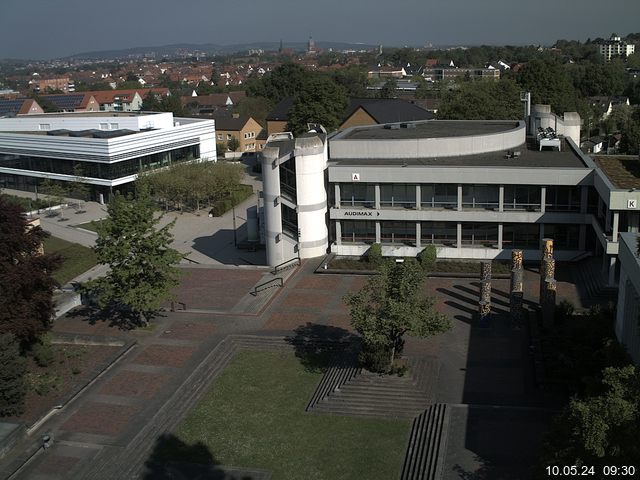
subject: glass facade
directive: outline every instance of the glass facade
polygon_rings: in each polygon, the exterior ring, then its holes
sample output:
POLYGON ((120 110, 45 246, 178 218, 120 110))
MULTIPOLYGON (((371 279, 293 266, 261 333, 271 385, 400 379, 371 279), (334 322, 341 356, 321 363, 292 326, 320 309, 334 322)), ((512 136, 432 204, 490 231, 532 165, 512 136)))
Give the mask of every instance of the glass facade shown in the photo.
POLYGON ((296 171, 295 160, 291 160, 280 164, 279 169, 281 189, 282 196, 294 202, 297 200, 297 194, 296 171))
POLYGON ((284 204, 281 204, 282 206, 281 212, 282 216, 282 221, 283 231, 292 238, 297 239, 298 237, 298 217, 296 211, 284 204))
POLYGON ((540 228, 539 224, 503 224, 503 249, 538 249, 540 244, 540 228))
POLYGON ((373 208, 375 205, 375 188, 374 184, 361 183, 353 183, 349 184, 345 183, 340 185, 340 202, 341 206, 351 207, 360 206, 373 208))
POLYGON ((462 246, 484 247, 491 248, 498 248, 498 225, 494 223, 462 223, 462 246))
POLYGON ((416 222, 396 221, 380 221, 381 235, 381 244, 403 244, 415 246, 416 242, 416 222))
POLYGON ((496 185, 463 185, 462 192, 463 192, 462 201, 462 205, 463 209, 493 209, 497 210, 499 207, 499 187, 496 185))
POLYGON ((381 207, 393 207, 416 209, 416 186, 411 184, 380 184, 380 203, 381 207))
POLYGON ((578 212, 580 211, 581 187, 564 186, 551 186, 546 188, 546 194, 545 207, 546 211, 578 212))
POLYGON ((456 246, 457 242, 457 224, 454 222, 420 222, 421 230, 421 244, 424 245, 431 244, 447 246, 456 246))
POLYGON ((457 194, 457 184, 421 184, 421 207, 426 209, 431 208, 448 208, 450 209, 457 208, 458 201, 457 194))
POLYGON ((171 150, 113 163, 105 163, 76 160, 8 154, 0 154, 0 167, 56 174, 73 175, 75 166, 80 164, 84 176, 91 178, 96 178, 112 180, 135 174, 145 169, 150 169, 199 158, 199 145, 195 145, 171 150))
POLYGON ((341 241, 344 243, 364 243, 371 244, 376 242, 376 229, 375 222, 371 221, 341 221, 341 241))
POLYGON ((541 211, 541 186, 517 185, 504 185, 504 210, 541 211))
POLYGON ((554 241, 554 248, 558 250, 579 250, 579 225, 563 224, 545 224, 544 229, 544 236, 547 238, 552 238, 554 241))

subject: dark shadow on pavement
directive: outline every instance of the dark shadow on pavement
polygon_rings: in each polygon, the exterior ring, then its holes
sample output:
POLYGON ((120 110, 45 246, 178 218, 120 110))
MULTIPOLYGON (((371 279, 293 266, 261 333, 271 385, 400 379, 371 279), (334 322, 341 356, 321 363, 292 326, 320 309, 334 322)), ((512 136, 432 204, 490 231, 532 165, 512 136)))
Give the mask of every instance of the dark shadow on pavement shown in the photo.
POLYGON ((314 372, 323 371, 338 363, 355 364, 358 351, 360 350, 360 337, 342 328, 319 324, 307 323, 296 328, 293 335, 285 338, 286 342, 294 346, 296 355, 307 370, 314 372))
POLYGON ((263 475, 257 475, 225 470, 215 458, 206 445, 200 442, 190 445, 185 443, 172 434, 164 434, 156 440, 153 451, 145 463, 141 479, 145 480, 172 479, 170 480, 183 479, 232 480, 257 480, 261 478, 267 478, 263 475))
MULTIPOLYGON (((79 319, 91 325, 95 325, 98 323, 108 323, 109 327, 117 328, 126 331, 146 326, 142 318, 127 311, 120 308, 112 307, 107 307, 103 309, 94 306, 84 305, 74 309, 66 314, 67 318, 79 319)), ((159 310, 154 312, 147 317, 148 321, 152 322, 154 318, 162 317, 166 316, 159 310)))
MULTIPOLYGON (((198 252, 220 263, 230 265, 255 264, 259 265, 264 264, 261 257, 261 261, 252 262, 245 260, 243 262, 243 256, 247 256, 247 250, 235 246, 237 245, 248 245, 247 238, 248 238, 246 222, 238 227, 235 237, 232 229, 221 229, 209 236, 198 237, 193 240, 192 248, 198 252)), ((243 211, 242 215, 246 215, 243 211)))

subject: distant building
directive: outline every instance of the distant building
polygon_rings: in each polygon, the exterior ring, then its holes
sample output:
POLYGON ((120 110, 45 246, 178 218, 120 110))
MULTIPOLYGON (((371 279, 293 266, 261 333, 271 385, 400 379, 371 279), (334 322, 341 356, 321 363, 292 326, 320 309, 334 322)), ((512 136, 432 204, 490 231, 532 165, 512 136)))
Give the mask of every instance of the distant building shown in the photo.
POLYGON ((100 105, 94 96, 86 91, 81 93, 63 94, 40 95, 40 97, 56 107, 58 112, 96 112, 100 111, 100 105))
POLYGON ((231 92, 207 95, 185 96, 181 97, 181 104, 193 114, 200 115, 210 115, 219 110, 224 109, 232 108, 245 98, 247 94, 243 91, 231 92))
POLYGON ((32 191, 46 178, 56 181, 66 182, 75 180, 74 168, 79 165, 87 182, 91 187, 93 199, 108 199, 115 190, 128 192, 140 171, 164 167, 179 162, 216 160, 215 123, 211 120, 183 118, 174 118, 171 113, 150 113, 140 114, 111 112, 107 113, 92 112, 88 113, 67 113, 32 115, 0 119, 0 187, 32 191))
MULTIPOLYGON (((259 123, 250 117, 234 114, 224 111, 220 111, 212 116, 216 124, 216 139, 217 143, 223 143, 226 145, 232 138, 236 138, 239 142, 239 146, 236 152, 240 153, 260 151, 265 141, 259 141, 258 137, 262 129, 259 123)), ((225 152, 217 152, 221 154, 225 152)))
POLYGON ((467 77, 472 80, 481 79, 489 79, 498 80, 501 75, 501 69, 493 67, 487 68, 460 68, 448 66, 436 66, 434 67, 425 67, 422 74, 426 80, 435 81, 448 81, 460 79, 467 77))
POLYGON ((609 40, 599 44, 599 52, 605 62, 610 62, 612 58, 619 57, 627 57, 631 55, 635 52, 635 45, 621 40, 621 38, 614 33, 611 36, 609 40))
POLYGON ((45 93, 49 90, 59 90, 64 93, 75 92, 75 86, 72 80, 68 77, 51 78, 45 79, 36 74, 29 82, 30 89, 36 92, 40 92, 45 93))
POLYGON ((40 114, 44 113, 43 109, 40 106, 35 100, 27 98, 20 98, 18 99, 0 99, 0 117, 9 117, 21 115, 40 114))

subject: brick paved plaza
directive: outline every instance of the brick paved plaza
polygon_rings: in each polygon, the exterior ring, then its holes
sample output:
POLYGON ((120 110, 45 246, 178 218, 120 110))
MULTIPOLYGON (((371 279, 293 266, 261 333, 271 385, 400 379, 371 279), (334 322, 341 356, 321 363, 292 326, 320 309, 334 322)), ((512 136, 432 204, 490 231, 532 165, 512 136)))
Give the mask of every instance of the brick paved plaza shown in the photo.
MULTIPOLYGON (((153 438, 141 439, 142 431, 158 436, 180 420, 187 413, 179 408, 163 410, 178 395, 187 395, 194 385, 200 385, 207 379, 189 377, 196 368, 203 367, 228 334, 247 334, 280 338, 291 336, 299 326, 319 325, 347 333, 350 329, 349 312, 342 299, 346 293, 356 291, 366 282, 366 277, 354 275, 329 275, 312 273, 317 263, 307 262, 289 276, 284 288, 269 289, 257 315, 238 312, 244 297, 265 274, 264 269, 197 268, 188 270, 177 293, 179 298, 200 313, 166 312, 155 320, 150 329, 126 332, 104 321, 91 322, 77 314, 57 321, 56 331, 136 340, 137 345, 76 400, 47 422, 41 430, 53 432, 55 439, 53 447, 39 455, 21 472, 19 478, 39 479, 86 478, 106 478, 124 464, 132 472, 141 472, 153 438)), ((536 389, 532 375, 526 330, 512 330, 504 315, 508 310, 509 280, 495 280, 492 300, 495 316, 488 329, 474 326, 473 317, 477 310, 479 283, 475 280, 435 278, 427 280, 426 292, 436 297, 436 308, 453 319, 453 329, 437 338, 407 340, 405 355, 437 362, 436 375, 427 380, 437 402, 453 405, 453 428, 450 433, 446 478, 458 478, 459 471, 474 472, 485 462, 500 462, 512 450, 521 465, 506 462, 507 467, 516 471, 533 458, 541 430, 548 418, 541 410, 509 410, 505 417, 496 416, 494 408, 546 408, 553 405, 553 400, 536 389), (533 432, 530 438, 520 438, 518 444, 505 431, 505 418, 509 419, 509 428, 533 432), (480 442, 476 435, 478 429, 499 433, 480 442)), ((525 301, 532 305, 537 300, 538 279, 534 272, 526 271, 525 301)), ((575 287, 569 280, 559 283, 559 298, 578 299, 575 287)), ((253 465, 234 466, 248 468, 253 465)))

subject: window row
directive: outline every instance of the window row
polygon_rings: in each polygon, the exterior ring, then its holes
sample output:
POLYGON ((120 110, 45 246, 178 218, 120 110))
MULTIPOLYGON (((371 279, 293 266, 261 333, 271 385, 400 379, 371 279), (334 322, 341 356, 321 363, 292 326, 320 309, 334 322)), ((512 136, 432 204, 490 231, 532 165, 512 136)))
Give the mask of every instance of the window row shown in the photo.
POLYGON ((146 169, 153 169, 175 163, 197 159, 199 155, 199 145, 190 146, 113 163, 104 163, 80 161, 42 157, 37 157, 7 154, 0 154, 0 167, 67 175, 75 175, 74 167, 79 164, 82 169, 82 175, 90 178, 115 179, 135 174, 146 169))
MULTIPOLYGON (((541 186, 515 185, 504 185, 503 210, 541 211, 542 191, 541 186)), ((458 184, 420 184, 420 208, 454 209, 458 207, 458 184)), ((497 210, 500 205, 499 185, 463 185, 461 201, 462 209, 488 209, 497 210)), ((417 205, 416 184, 380 184, 380 208, 391 207, 416 209, 417 205)), ((561 186, 546 187, 545 210, 550 211, 565 211, 580 212, 581 187, 561 186)), ((344 207, 376 207, 375 184, 340 183, 340 205, 344 207)))
MULTIPOLYGON (((515 248, 530 249, 538 249, 540 244, 540 224, 503 224, 502 248, 509 249, 515 248)), ((463 247, 475 247, 498 248, 498 223, 463 223, 460 241, 463 247)), ((445 246, 456 246, 458 242, 457 222, 420 222, 420 241, 421 245, 431 244, 445 246)), ((417 226, 415 222, 395 221, 380 221, 380 244, 403 244, 415 246, 416 240, 417 226)), ((376 243, 376 221, 341 221, 341 243, 376 243)), ((564 225, 544 224, 544 236, 555 240, 555 248, 570 250, 578 250, 579 225, 564 225)))

